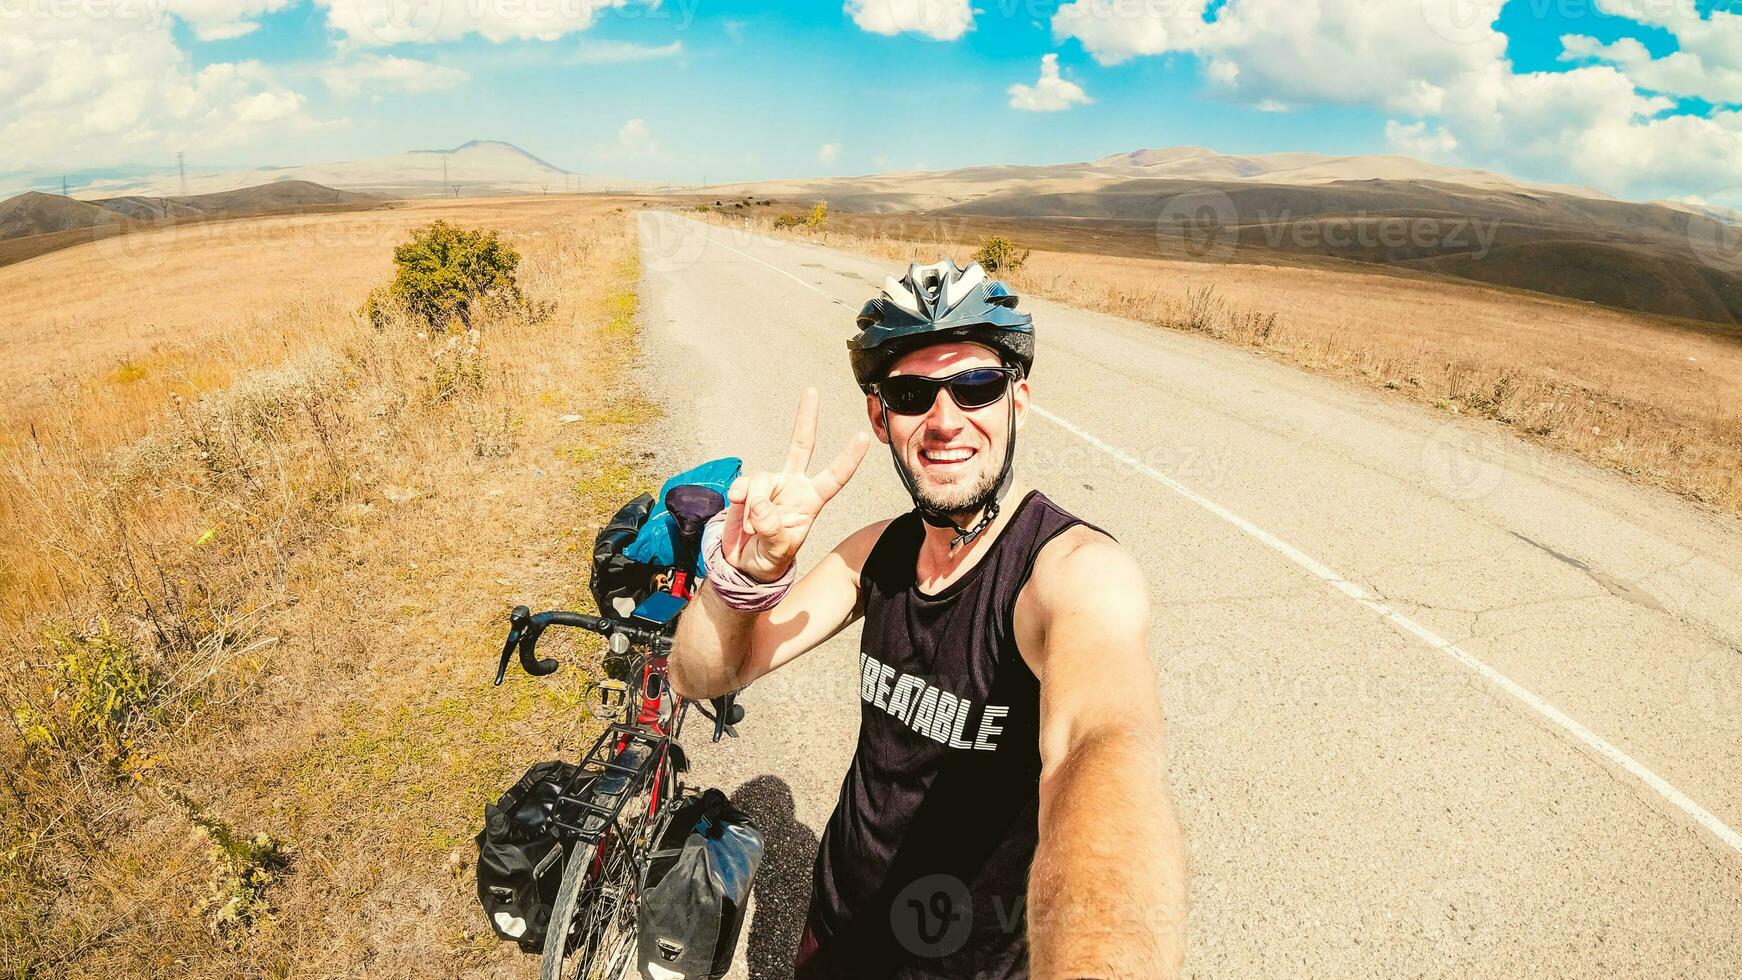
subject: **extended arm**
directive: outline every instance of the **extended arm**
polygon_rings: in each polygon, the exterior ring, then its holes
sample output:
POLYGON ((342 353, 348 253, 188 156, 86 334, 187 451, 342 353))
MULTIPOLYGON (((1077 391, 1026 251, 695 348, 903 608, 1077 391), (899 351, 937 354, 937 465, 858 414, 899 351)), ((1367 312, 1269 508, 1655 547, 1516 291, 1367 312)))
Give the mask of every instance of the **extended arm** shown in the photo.
POLYGON ((1178 977, 1183 963, 1187 867, 1181 831, 1168 783, 1166 749, 1157 679, 1147 654, 1148 606, 1140 569, 1117 543, 1079 527, 1059 537, 1042 552, 1016 614, 1019 643, 1041 682, 1042 763, 1038 843, 1028 889, 1028 923, 1032 975, 1039 980, 1091 978, 1146 980, 1178 977))
POLYGON ((845 540, 800 579, 775 608, 757 614, 730 609, 706 583, 680 618, 669 663, 669 679, 677 693, 688 698, 712 697, 736 690, 828 640, 860 616, 858 577, 867 555, 888 521, 866 527, 845 540))
MULTIPOLYGON (((858 616, 858 575, 884 524, 868 526, 845 540, 790 589, 774 608, 757 613, 733 609, 706 582, 682 614, 674 639, 668 677, 676 693, 689 698, 714 697, 737 689, 829 639, 858 616)), ((813 476, 806 475, 815 441, 818 395, 813 387, 802 395, 784 469, 745 474, 728 491, 721 537, 721 559, 742 574, 765 583, 782 578, 794 564, 820 510, 851 478, 869 445, 870 435, 859 432, 827 468, 813 476)))

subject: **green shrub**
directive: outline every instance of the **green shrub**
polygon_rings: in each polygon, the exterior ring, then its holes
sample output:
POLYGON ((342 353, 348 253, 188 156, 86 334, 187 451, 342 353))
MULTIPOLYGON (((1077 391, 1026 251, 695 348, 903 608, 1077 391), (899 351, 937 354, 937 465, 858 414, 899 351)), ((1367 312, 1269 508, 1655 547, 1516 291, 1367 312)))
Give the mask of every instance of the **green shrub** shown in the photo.
POLYGON ((395 277, 389 285, 370 294, 361 312, 379 327, 386 323, 395 307, 426 323, 434 331, 443 331, 456 322, 468 329, 479 304, 488 299, 501 299, 517 303, 522 299, 515 274, 521 258, 513 247, 501 241, 495 231, 465 229, 438 219, 429 226, 412 230, 410 240, 394 249, 395 277))
POLYGON ((796 227, 801 224, 801 219, 793 215, 786 215, 784 214, 777 217, 774 224, 775 229, 786 229, 796 227))
POLYGON ((990 274, 1016 272, 1024 265, 1030 254, 1030 250, 1021 249, 1009 238, 1002 236, 993 236, 984 240, 975 256, 975 260, 990 274))
POLYGON ((94 750, 107 762, 121 762, 132 753, 132 733, 149 715, 156 686, 150 670, 141 659, 103 624, 90 633, 55 627, 43 635, 54 660, 42 674, 34 696, 15 705, 12 720, 24 744, 31 749, 69 751, 80 755, 94 750))

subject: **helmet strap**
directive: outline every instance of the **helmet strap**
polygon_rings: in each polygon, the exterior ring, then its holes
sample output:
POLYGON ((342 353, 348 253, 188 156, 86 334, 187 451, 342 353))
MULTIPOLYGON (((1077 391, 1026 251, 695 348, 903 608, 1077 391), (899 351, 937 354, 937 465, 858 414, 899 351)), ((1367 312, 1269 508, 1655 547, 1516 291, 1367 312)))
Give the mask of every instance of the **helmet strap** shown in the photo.
MULTIPOLYGON (((949 545, 951 551, 974 540, 994 521, 1000 512, 1000 504, 1013 482, 1014 445, 1016 436, 1013 394, 1006 394, 1009 401, 1009 436, 1000 474, 993 499, 986 504, 979 518, 969 527, 965 528, 955 523, 947 514, 930 509, 921 502, 915 479, 904 464, 894 441, 890 439, 891 455, 898 475, 915 504, 915 509, 924 521, 931 526, 950 529, 956 532, 949 545)), ((889 432, 889 414, 887 405, 881 405, 885 433, 889 432)))

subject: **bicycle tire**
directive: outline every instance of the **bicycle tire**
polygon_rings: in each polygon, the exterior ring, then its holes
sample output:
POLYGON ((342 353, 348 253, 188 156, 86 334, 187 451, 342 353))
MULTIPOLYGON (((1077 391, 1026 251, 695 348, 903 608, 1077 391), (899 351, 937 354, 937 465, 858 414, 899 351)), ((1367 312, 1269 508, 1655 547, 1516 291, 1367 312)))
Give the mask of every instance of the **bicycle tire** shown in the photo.
POLYGON ((626 980, 635 975, 634 965, 637 939, 635 914, 642 870, 636 842, 661 822, 681 786, 669 763, 661 778, 661 804, 657 813, 648 813, 649 785, 639 787, 629 802, 636 816, 631 827, 612 827, 606 838, 606 851, 599 879, 590 881, 591 853, 567 857, 541 960, 540 980, 626 980), (598 962, 601 952, 611 952, 610 962, 598 962), (576 933, 576 916, 586 916, 576 933), (602 949, 607 934, 612 936, 608 949, 602 949), (617 933, 607 933, 615 925, 617 933))

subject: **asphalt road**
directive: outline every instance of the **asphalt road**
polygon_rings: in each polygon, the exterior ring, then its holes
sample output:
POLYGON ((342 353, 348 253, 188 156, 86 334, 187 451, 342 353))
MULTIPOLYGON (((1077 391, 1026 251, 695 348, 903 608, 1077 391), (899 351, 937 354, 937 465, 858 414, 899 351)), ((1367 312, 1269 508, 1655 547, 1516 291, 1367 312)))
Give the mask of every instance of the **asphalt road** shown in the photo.
MULTIPOLYGON (((1154 610, 1151 646, 1168 715, 1172 781, 1187 832, 1193 875, 1188 970, 1197 977, 1742 976, 1742 527, 1477 425, 1312 376, 1206 339, 1024 298, 1037 323, 1036 414, 1020 434, 1018 465, 1030 483, 1123 541, 1144 567, 1154 610)), ((802 386, 820 388, 819 467, 867 420, 844 355, 855 312, 893 268, 874 260, 648 211, 642 214, 644 380, 668 408, 653 447, 667 472, 722 454, 778 468, 802 386)), ((749 690, 740 740, 694 746, 695 781, 732 791, 762 819, 771 841, 737 975, 785 977, 809 888, 809 866, 850 756, 858 724, 857 626, 749 690)), ((883 446, 875 445, 858 475, 822 515, 801 569, 855 528, 909 508, 883 446)))

